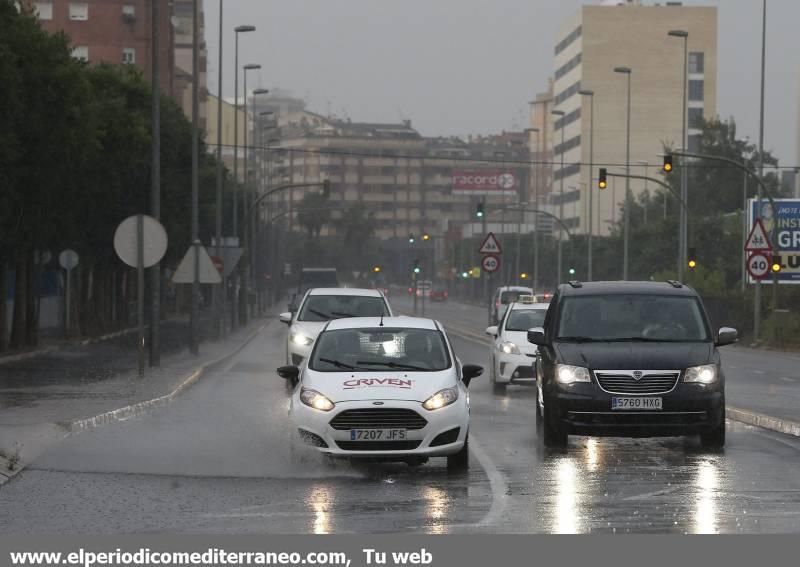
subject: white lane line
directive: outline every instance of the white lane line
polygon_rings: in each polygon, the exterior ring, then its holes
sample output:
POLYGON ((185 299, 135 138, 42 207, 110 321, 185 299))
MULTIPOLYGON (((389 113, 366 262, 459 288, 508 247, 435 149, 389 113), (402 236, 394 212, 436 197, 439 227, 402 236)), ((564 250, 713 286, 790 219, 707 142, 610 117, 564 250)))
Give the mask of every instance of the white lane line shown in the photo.
POLYGON ((765 373, 765 371, 757 370, 752 371, 756 374, 760 375, 764 375, 765 373))
POLYGON ((654 496, 660 496, 670 494, 680 489, 681 487, 676 485, 672 487, 642 494, 633 495, 623 498, 623 501, 629 501, 642 500, 647 499, 654 496))
POLYGON ((795 379, 788 377, 780 377, 779 380, 790 383, 794 383, 795 381, 795 379))
POLYGON ((476 525, 481 526, 491 525, 497 522, 504 512, 508 502, 508 486, 502 473, 497 469, 492 460, 484 450, 482 445, 472 433, 470 433, 470 449, 472 453, 481 465, 488 477, 492 494, 492 503, 488 512, 476 525))

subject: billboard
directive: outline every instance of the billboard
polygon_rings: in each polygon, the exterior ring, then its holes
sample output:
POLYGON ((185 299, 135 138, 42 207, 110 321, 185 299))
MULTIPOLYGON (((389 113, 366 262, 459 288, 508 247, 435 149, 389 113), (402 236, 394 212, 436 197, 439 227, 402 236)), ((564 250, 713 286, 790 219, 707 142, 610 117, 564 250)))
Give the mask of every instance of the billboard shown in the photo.
POLYGON ((452 169, 452 194, 470 195, 516 195, 522 183, 521 177, 518 172, 508 169, 452 169))
MULTIPOLYGON (((762 199, 759 205, 756 199, 750 199, 748 210, 748 230, 752 228, 756 218, 760 218, 772 242, 774 251, 776 245, 782 260, 782 269, 778 277, 779 284, 800 284, 800 199, 776 199, 775 204, 778 211, 774 211, 768 200, 762 199)), ((768 284, 772 282, 772 276, 771 274, 761 281, 768 284)), ((755 283, 754 279, 748 276, 748 283, 755 283)))

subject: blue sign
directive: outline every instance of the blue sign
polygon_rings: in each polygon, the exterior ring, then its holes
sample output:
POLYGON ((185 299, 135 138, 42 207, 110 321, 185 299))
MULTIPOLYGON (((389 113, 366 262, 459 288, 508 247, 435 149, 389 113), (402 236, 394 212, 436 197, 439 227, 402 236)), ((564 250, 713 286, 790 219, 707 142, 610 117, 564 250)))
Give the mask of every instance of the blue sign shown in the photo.
MULTIPOLYGON (((800 199, 775 199, 776 212, 767 199, 762 199, 759 205, 756 199, 750 199, 748 215, 748 223, 751 230, 756 218, 760 218, 773 246, 773 252, 781 256, 782 268, 778 276, 779 283, 800 284, 800 199)), ((761 281, 766 284, 772 283, 772 275, 761 281)), ((753 279, 749 277, 749 283, 754 283, 753 279)))

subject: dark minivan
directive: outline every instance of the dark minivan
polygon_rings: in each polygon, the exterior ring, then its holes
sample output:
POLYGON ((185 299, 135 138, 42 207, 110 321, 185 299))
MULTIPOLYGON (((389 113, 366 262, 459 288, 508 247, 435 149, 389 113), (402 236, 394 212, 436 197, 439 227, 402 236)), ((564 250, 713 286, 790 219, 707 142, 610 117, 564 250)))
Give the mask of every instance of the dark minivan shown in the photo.
POLYGON ((542 429, 545 446, 562 447, 567 444, 569 434, 643 437, 699 434, 704 448, 722 448, 725 442, 725 384, 718 347, 737 342, 737 330, 723 327, 715 336, 700 298, 693 289, 675 281, 663 282, 572 282, 560 286, 549 307, 543 327, 529 330, 528 341, 539 346, 537 358, 537 425, 542 429))

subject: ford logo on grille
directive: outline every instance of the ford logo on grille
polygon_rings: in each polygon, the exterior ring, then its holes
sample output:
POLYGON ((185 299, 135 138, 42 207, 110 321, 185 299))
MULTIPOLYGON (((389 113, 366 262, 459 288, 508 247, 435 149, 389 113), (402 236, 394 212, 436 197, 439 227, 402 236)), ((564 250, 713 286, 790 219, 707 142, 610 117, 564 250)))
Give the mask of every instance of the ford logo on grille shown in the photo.
POLYGON ((375 401, 374 400, 373 405, 379 406, 384 405, 384 402, 379 401, 375 401))
POLYGON ((641 371, 635 371, 634 370, 633 375, 634 380, 638 381, 642 379, 643 375, 643 372, 641 371))

